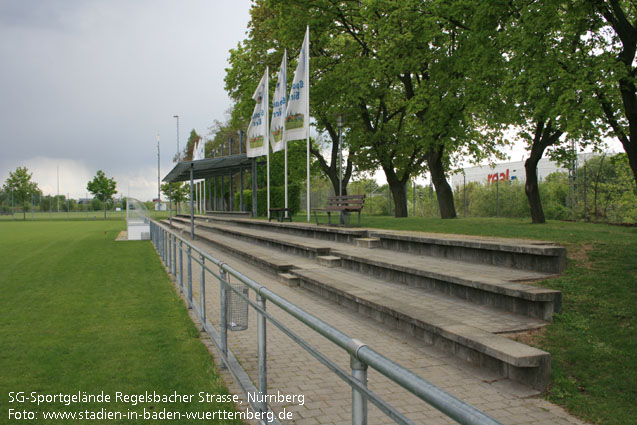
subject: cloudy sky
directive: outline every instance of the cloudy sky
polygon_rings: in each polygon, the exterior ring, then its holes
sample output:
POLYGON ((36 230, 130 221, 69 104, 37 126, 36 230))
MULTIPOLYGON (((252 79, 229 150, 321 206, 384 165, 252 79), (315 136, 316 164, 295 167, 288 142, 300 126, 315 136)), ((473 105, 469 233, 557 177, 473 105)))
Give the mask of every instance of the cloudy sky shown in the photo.
POLYGON ((230 103, 223 88, 228 51, 244 39, 249 17, 250 1, 171 0, 0 0, 0 185, 17 166, 27 166, 45 194, 56 194, 58 169, 60 193, 76 198, 85 196, 87 182, 101 169, 116 180, 121 193, 145 200, 157 195, 157 132, 160 137, 162 178, 172 167, 171 159, 177 150, 175 113, 180 116, 180 145, 182 149, 191 129, 203 132, 217 119, 222 119, 230 103))

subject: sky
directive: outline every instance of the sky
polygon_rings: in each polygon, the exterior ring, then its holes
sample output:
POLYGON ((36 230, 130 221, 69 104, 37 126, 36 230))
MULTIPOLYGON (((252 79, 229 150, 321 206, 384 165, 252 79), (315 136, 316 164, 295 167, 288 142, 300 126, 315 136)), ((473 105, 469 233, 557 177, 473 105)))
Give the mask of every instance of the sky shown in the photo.
POLYGON ((45 194, 57 194, 59 173, 59 193, 75 198, 86 197, 86 185, 100 169, 116 180, 119 193, 148 201, 157 195, 157 134, 160 138, 160 172, 162 179, 173 166, 172 159, 177 150, 177 135, 175 115, 179 115, 179 142, 182 150, 192 128, 204 134, 216 118, 222 120, 231 103, 224 89, 224 77, 230 50, 245 38, 249 15, 250 1, 172 0, 0 0, 0 184, 19 166, 26 166, 45 194))
MULTIPOLYGON (((231 103, 224 89, 224 77, 230 50, 245 38, 251 1, 173 0, 0 0, 0 185, 17 166, 27 166, 44 194, 57 194, 59 176, 59 193, 75 199, 87 196, 86 185, 100 169, 116 180, 119 194, 149 201, 157 196, 157 136, 160 140, 160 177, 164 177, 173 166, 172 159, 177 150, 177 132, 175 115, 179 115, 179 143, 183 150, 191 129, 205 135, 215 119, 222 120, 231 103)), ((516 162, 527 154, 522 143, 517 143, 507 154, 516 162)), ((380 185, 386 181, 382 171, 374 174, 380 185)), ((612 150, 622 152, 620 145, 615 142, 612 150)), ((428 176, 421 176, 418 183, 428 182, 428 176)))

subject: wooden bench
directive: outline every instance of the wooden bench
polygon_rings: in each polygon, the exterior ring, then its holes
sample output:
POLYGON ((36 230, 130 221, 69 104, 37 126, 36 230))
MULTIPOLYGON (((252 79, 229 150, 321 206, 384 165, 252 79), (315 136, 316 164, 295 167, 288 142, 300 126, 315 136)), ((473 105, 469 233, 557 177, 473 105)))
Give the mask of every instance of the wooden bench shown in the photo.
POLYGON ((317 225, 319 224, 317 213, 319 211, 327 212, 329 225, 331 225, 331 213, 334 212, 345 213, 354 212, 358 212, 358 225, 360 228, 361 220, 360 222, 361 211, 364 205, 365 195, 354 195, 332 196, 328 197, 327 201, 326 208, 322 209, 313 209, 313 210, 317 225))
POLYGON ((292 222, 292 208, 270 208, 269 211, 270 212, 268 221, 271 221, 273 217, 273 213, 276 213, 276 217, 279 222, 282 222, 286 220, 292 222), (287 212, 287 218, 285 212, 287 212))

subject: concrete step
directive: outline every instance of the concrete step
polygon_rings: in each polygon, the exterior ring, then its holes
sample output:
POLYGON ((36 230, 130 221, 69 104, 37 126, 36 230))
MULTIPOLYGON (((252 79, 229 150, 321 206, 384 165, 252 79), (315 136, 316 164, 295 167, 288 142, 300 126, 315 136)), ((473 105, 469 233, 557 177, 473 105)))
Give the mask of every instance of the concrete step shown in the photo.
POLYGON ((553 313, 561 311, 561 292, 522 283, 520 281, 545 279, 551 276, 545 274, 514 270, 493 266, 481 265, 430 257, 397 253, 383 249, 370 250, 363 248, 338 246, 332 249, 331 255, 342 257, 342 267, 375 277, 431 291, 435 291, 470 301, 476 304, 492 306, 510 312, 548 321, 552 320, 553 313))
POLYGON ((381 245, 381 240, 378 238, 358 238, 354 240, 356 246, 358 247, 371 248, 369 249, 375 248, 379 248, 381 245))
POLYGON ((369 229, 368 237, 375 237, 381 239, 381 247, 386 249, 436 257, 480 264, 487 264, 521 270, 526 270, 554 274, 562 273, 566 267, 566 249, 558 244, 550 242, 529 240, 487 237, 449 235, 433 233, 374 230, 369 229))
MULTIPOLYGON (((321 226, 304 222, 285 223, 269 222, 262 220, 225 217, 210 217, 210 219, 251 229, 274 230, 278 232, 332 241, 352 243, 358 238, 377 238, 381 240, 381 247, 390 250, 417 254, 481 264, 493 265, 515 269, 537 271, 552 274, 562 273, 566 266, 566 249, 558 244, 544 241, 447 234, 356 228, 321 226)), ((189 216, 182 215, 180 216, 189 219, 189 216)))
POLYGON ((300 279, 296 276, 289 273, 281 273, 277 276, 279 277, 278 281, 288 286, 293 287, 299 286, 300 282, 300 279))
MULTIPOLYGON (((263 268, 274 274, 285 273, 295 266, 295 259, 267 248, 261 248, 247 242, 239 241, 233 238, 213 233, 213 232, 197 228, 196 233, 196 239, 203 241, 225 251, 235 255, 250 263, 263 268)), ((190 227, 180 221, 173 219, 173 228, 186 236, 190 236, 190 227)), ((168 220, 163 220, 162 223, 168 226, 168 220)))
POLYGON ((289 273, 299 277, 301 286, 381 322, 394 326, 471 364, 494 371, 512 380, 523 383, 541 391, 549 384, 551 365, 551 354, 506 338, 501 334, 539 328, 548 323, 483 307, 477 308, 466 302, 439 295, 427 294, 399 285, 374 279, 357 277, 355 273, 341 269, 316 268, 312 269, 292 269, 289 273))
MULTIPOLYGON (((315 240, 305 236, 280 232, 281 226, 268 230, 257 227, 253 228, 245 228, 227 220, 207 219, 201 217, 196 220, 197 228, 255 243, 284 252, 311 258, 328 255, 340 257, 339 261, 333 260, 334 266, 341 266, 358 272, 430 291, 435 291, 461 298, 478 304, 494 306, 503 310, 550 321, 554 312, 559 312, 561 307, 561 292, 520 283, 524 281, 547 279, 550 274, 468 262, 380 248, 372 249, 354 246, 354 241, 362 238, 354 238, 349 242, 315 240)), ((172 220, 186 224, 190 221, 180 218, 172 220)))
MULTIPOLYGON (((245 241, 277 249, 281 251, 312 258, 322 255, 326 255, 330 253, 330 244, 324 241, 316 240, 305 237, 296 236, 274 232, 272 230, 250 229, 244 228, 236 225, 223 223, 217 220, 205 218, 198 218, 196 221, 197 228, 214 232, 239 239, 245 241)), ((172 220, 185 224, 190 222, 180 217, 172 220)))
MULTIPOLYGON (((217 247, 278 276, 279 281, 291 286, 298 285, 381 322, 387 323, 471 364, 494 371, 503 376, 543 391, 550 376, 550 354, 505 338, 502 334, 534 329, 547 325, 544 321, 501 311, 495 308, 475 305, 471 302, 405 285, 387 280, 366 276, 351 270, 320 265, 316 260, 280 252, 198 227, 196 231, 196 239, 217 247)), ((174 219, 173 227, 188 235, 190 225, 174 219)))
POLYGON ((329 255, 331 256, 318 256, 317 259, 318 263, 323 266, 329 268, 340 267, 342 263, 342 259, 339 257, 329 255))

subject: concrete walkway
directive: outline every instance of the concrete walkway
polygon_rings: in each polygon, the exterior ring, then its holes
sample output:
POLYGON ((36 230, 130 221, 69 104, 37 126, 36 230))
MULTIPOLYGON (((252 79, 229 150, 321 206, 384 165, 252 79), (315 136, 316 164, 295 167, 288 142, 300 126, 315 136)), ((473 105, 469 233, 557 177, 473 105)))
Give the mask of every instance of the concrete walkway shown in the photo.
MULTIPOLYGON (((567 414, 564 410, 541 399, 536 391, 502 378, 495 374, 472 367, 388 325, 376 322, 301 288, 291 288, 278 282, 277 277, 196 240, 194 244, 214 256, 223 260, 238 270, 345 333, 366 343, 384 355, 445 390, 506 424, 582 424, 579 420, 567 414)), ((284 407, 293 413, 293 420, 284 423, 309 424, 351 424, 351 388, 344 383, 272 325, 268 325, 268 388, 272 393, 301 394, 305 395, 305 404, 272 405, 276 413, 284 407)), ((370 368, 369 375, 369 388, 384 398, 415 422, 430 424, 450 424, 454 422, 370 368)), ((229 346, 253 381, 257 381, 256 315, 250 311, 248 331, 229 332, 229 346)), ((349 356, 342 350, 274 306, 269 306, 267 310, 287 326, 345 369, 349 371, 349 356)), ((206 306, 207 316, 215 326, 219 326, 219 284, 210 274, 206 274, 206 306)), ((370 403, 369 408, 369 424, 385 424, 391 422, 370 403)), ((198 303, 200 267, 193 262, 193 299, 198 303)), ((241 393, 228 372, 221 373, 232 392, 241 393)), ((451 315, 461 316, 451 307, 444 307, 440 300, 432 300, 432 308, 441 302, 440 310, 448 309, 451 315)), ((497 326, 486 320, 483 327, 497 326)), ((213 353, 219 365, 219 359, 213 348, 213 353)))

